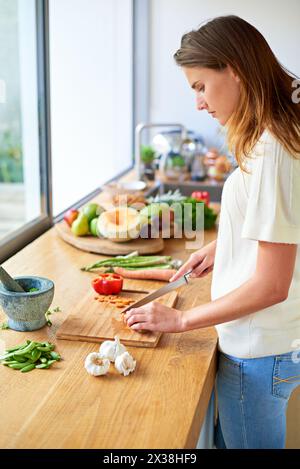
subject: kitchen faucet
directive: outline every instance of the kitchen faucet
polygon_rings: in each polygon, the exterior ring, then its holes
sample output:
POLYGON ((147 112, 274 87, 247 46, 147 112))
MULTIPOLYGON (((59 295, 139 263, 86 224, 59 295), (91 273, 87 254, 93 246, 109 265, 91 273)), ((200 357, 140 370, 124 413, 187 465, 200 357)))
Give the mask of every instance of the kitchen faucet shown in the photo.
POLYGON ((186 128, 184 125, 177 123, 139 123, 135 129, 135 168, 137 179, 140 180, 141 176, 141 158, 140 154, 141 148, 141 135, 142 131, 146 128, 165 127, 176 127, 181 130, 182 140, 186 138, 187 133, 186 128))

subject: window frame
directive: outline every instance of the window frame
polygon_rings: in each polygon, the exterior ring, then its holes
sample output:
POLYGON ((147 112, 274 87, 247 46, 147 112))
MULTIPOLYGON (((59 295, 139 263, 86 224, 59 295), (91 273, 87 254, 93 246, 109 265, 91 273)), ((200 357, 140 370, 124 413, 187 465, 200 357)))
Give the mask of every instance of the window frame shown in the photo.
POLYGON ((12 235, 9 234, 0 240, 0 262, 2 262, 20 250, 43 233, 53 225, 51 201, 52 199, 51 174, 51 151, 50 144, 51 140, 50 125, 49 75, 49 56, 48 11, 48 0, 35 0, 36 18, 36 31, 37 71, 38 95, 38 109, 40 172, 41 176, 40 183, 40 198, 42 214, 38 217, 14 231, 12 235))
MULTIPOLYGON (((40 187, 41 207, 43 214, 0 240, 0 263, 2 263, 52 227, 56 223, 63 219, 64 212, 72 207, 67 208, 62 212, 53 218, 52 195, 51 134, 50 84, 49 34, 49 0, 35 0, 36 8, 37 64, 38 100, 39 135, 40 167, 41 176, 40 187)), ((150 78, 149 74, 150 68, 150 30, 149 26, 150 10, 149 0, 132 0, 132 58, 132 155, 134 155, 135 127, 139 122, 148 120, 150 106, 149 101, 150 78)), ((102 192, 102 188, 100 187, 73 203, 72 208, 78 208, 102 192)), ((113 182, 134 168, 134 156, 129 167, 105 183, 113 182)))

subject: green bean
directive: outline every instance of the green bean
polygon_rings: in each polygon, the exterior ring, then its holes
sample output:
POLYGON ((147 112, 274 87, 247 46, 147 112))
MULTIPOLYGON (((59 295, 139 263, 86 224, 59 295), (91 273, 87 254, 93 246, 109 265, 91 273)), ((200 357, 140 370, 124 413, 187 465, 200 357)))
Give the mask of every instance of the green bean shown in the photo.
POLYGON ((48 360, 47 365, 51 366, 51 365, 57 361, 58 360, 48 360))
POLYGON ((15 355, 25 355, 27 353, 32 351, 36 346, 36 342, 34 342, 32 341, 31 343, 27 345, 24 349, 17 350, 15 353, 15 355))
POLYGON ((32 363, 33 364, 30 364, 22 368, 21 370, 22 374, 24 372, 32 371, 30 370, 34 369, 36 365, 32 363))
POLYGON ((50 346, 45 346, 43 347, 37 346, 37 349, 41 351, 42 352, 46 352, 51 351, 55 348, 54 347, 53 345, 48 345, 50 346))
POLYGON ((140 267, 145 266, 155 266, 156 264, 169 263, 171 260, 171 256, 137 256, 139 255, 128 258, 119 258, 107 259, 85 267, 80 269, 84 271, 89 271, 97 268, 106 267, 117 267, 115 266, 124 267, 129 266, 133 267, 140 266, 140 267))
POLYGON ((36 362, 40 357, 42 353, 40 350, 35 349, 31 352, 31 356, 30 359, 32 362, 36 362))
POLYGON ((61 360, 61 357, 57 352, 51 351, 50 354, 53 359, 58 361, 61 360))
POLYGON ((14 360, 20 363, 26 362, 27 361, 27 357, 23 356, 13 355, 14 360))
POLYGON ((55 345, 47 341, 41 342, 26 340, 26 342, 21 345, 13 347, 5 351, 5 354, 0 358, 0 363, 13 369, 19 370, 23 372, 31 371, 35 368, 48 369, 54 362, 61 360, 60 354, 54 351, 55 345))
POLYGON ((29 366, 33 364, 29 362, 25 362, 27 363, 21 363, 11 364, 7 365, 11 368, 21 370, 28 367, 29 366))
POLYGON ((23 344, 22 344, 18 346, 16 346, 12 348, 6 350, 7 353, 8 351, 8 353, 16 351, 22 348, 24 348, 29 344, 25 343, 23 344))
POLYGON ((11 352, 6 354, 2 356, 1 356, 0 360, 7 360, 9 358, 14 356, 15 352, 11 352))

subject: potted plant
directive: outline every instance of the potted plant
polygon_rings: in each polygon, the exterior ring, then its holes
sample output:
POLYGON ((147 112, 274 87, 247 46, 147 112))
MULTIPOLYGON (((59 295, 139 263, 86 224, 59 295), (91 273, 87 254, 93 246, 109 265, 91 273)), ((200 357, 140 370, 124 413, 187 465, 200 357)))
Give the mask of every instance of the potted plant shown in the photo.
POLYGON ((155 178, 155 166, 154 161, 155 155, 155 151, 151 146, 147 145, 141 145, 141 155, 142 169, 142 173, 145 178, 149 180, 154 180, 155 178))
POLYGON ((177 153, 173 152, 169 152, 167 160, 166 169, 166 176, 171 179, 182 180, 184 180, 186 176, 187 170, 187 168, 185 160, 183 156, 177 153))

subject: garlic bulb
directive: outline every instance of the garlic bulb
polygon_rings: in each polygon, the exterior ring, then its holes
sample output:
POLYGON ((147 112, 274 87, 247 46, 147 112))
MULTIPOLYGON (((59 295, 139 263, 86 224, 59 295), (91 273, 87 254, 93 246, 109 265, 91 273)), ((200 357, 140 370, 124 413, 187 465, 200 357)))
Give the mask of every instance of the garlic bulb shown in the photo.
POLYGON ((96 352, 92 352, 94 353, 91 353, 86 357, 84 366, 88 373, 94 376, 97 376, 104 375, 107 373, 110 366, 110 362, 107 358, 102 358, 100 354, 96 352))
POLYGON ((99 348, 99 352, 102 358, 106 358, 110 360, 112 362, 114 362, 117 356, 127 351, 126 347, 120 343, 119 337, 115 335, 114 340, 115 341, 110 341, 108 340, 103 342, 99 348))
POLYGON ((117 356, 115 362, 115 366, 119 373, 124 375, 125 376, 134 371, 136 366, 136 362, 130 354, 127 351, 117 356))

